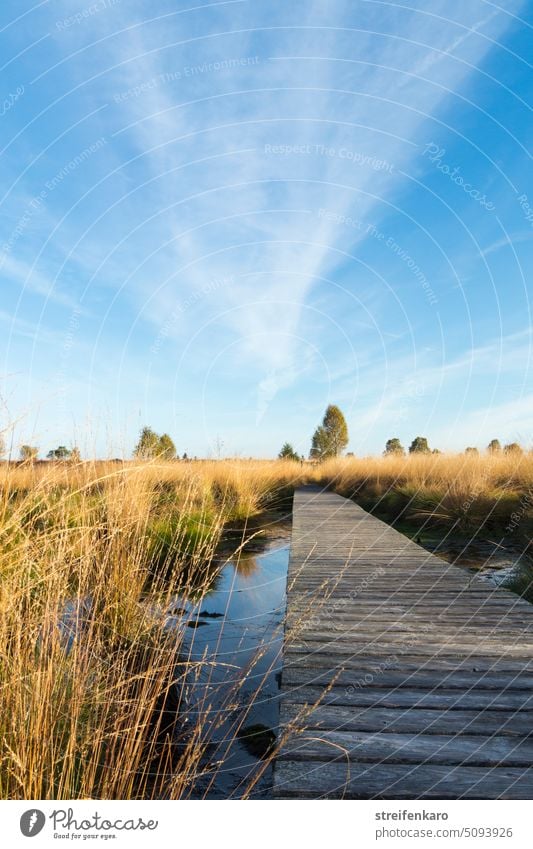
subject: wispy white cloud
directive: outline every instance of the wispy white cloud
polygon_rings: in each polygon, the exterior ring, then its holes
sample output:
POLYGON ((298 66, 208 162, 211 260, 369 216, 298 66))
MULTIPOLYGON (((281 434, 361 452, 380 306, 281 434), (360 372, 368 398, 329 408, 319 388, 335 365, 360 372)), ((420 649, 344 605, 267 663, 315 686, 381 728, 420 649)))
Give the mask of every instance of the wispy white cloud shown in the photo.
POLYGON ((76 301, 70 296, 57 288, 55 280, 48 278, 34 268, 32 264, 9 254, 3 254, 0 263, 0 275, 4 280, 4 285, 14 283, 22 294, 26 291, 40 296, 45 300, 50 300, 67 307, 73 307, 76 301))
POLYGON ((482 254, 485 257, 500 250, 500 249, 505 247, 508 248, 513 249, 515 244, 529 242, 533 240, 533 232, 530 231, 523 233, 510 234, 504 238, 502 238, 495 240, 485 248, 483 249, 482 254))
POLYGON ((357 413, 357 433, 362 445, 371 443, 376 427, 408 431, 419 428, 428 433, 433 443, 447 449, 463 448, 467 444, 480 444, 496 435, 504 439, 515 438, 518 433, 533 438, 533 408, 528 378, 532 362, 533 336, 529 328, 471 348, 468 352, 446 357, 444 352, 428 351, 422 356, 420 351, 364 363, 361 369, 356 397, 354 402, 353 375, 340 383, 337 397, 344 403, 353 402, 357 413), (492 386, 493 392, 499 384, 514 399, 501 401, 501 393, 480 392, 479 386, 492 386))
MULTIPOLYGON (((325 16, 322 2, 307 3, 297 17, 285 10, 271 33, 272 17, 247 4, 213 10, 212 22, 191 38, 187 16, 127 29, 100 47, 101 66, 113 68, 96 83, 112 105, 118 143, 140 157, 138 174, 156 181, 134 199, 148 217, 151 209, 170 207, 158 223, 161 254, 153 259, 158 276, 139 274, 128 288, 148 319, 159 327, 175 301, 217 275, 231 275, 234 283, 211 298, 207 307, 247 341, 250 356, 265 375, 294 360, 300 308, 318 276, 339 261, 330 248, 352 244, 356 237, 326 218, 309 222, 309 215, 283 210, 307 210, 325 206, 344 214, 354 208, 362 220, 383 200, 391 199, 416 148, 413 143, 425 118, 436 113, 444 100, 443 88, 453 91, 491 46, 475 33, 478 28, 497 38, 508 19, 477 1, 455 15, 462 28, 445 22, 449 4, 436 0, 431 6, 433 17, 404 9, 388 10, 394 24, 379 7, 364 9, 360 27, 351 32, 351 3, 335 2, 325 16), (363 166, 346 157, 356 154, 370 155, 391 165, 390 171, 363 166), (293 308, 277 307, 289 284, 283 274, 297 267, 303 274, 289 281, 293 308), (215 71, 216 62, 257 56, 257 63, 215 71), (438 79, 442 87, 436 88, 420 77, 438 79), (254 279, 253 268, 271 273, 254 279), (461 62, 450 55, 461 46, 461 62), (265 342, 270 330, 277 341, 265 342), (281 145, 297 152, 278 152, 281 145), (203 226, 218 219, 216 227, 203 226)), ((100 39, 106 31, 106 16, 94 16, 84 27, 100 39)), ((152 229, 146 237, 137 232, 131 263, 145 250, 147 237, 154 248, 152 229)), ((86 63, 78 71, 88 75, 86 63)), ((128 23, 136 23, 133 10, 128 23)))
MULTIPOLYGON (((73 307, 68 285, 78 292, 88 283, 87 302, 101 319, 92 322, 95 372, 86 378, 87 388, 113 381, 117 356, 124 386, 140 386, 139 370, 161 397, 170 381, 200 376, 219 363, 228 385, 243 366, 256 387, 245 400, 259 430, 277 398, 299 382, 333 388, 339 399, 360 400, 359 426, 371 432, 377 416, 400 417, 406 402, 406 374, 424 387, 424 398, 410 398, 411 407, 441 398, 446 388, 496 367, 507 374, 524 369, 528 341, 504 339, 502 359, 498 341, 460 353, 415 350, 417 315, 384 314, 396 296, 395 283, 367 274, 355 263, 365 232, 339 223, 339 215, 374 223, 392 212, 406 184, 404 175, 420 168, 419 152, 427 127, 479 68, 512 19, 480 0, 452 7, 444 0, 434 0, 419 10, 395 3, 299 2, 212 4, 200 11, 169 8, 168 14, 157 16, 142 2, 130 0, 55 33, 56 57, 39 73, 34 92, 59 104, 46 119, 66 110, 66 126, 84 134, 79 144, 61 126, 61 146, 46 142, 51 174, 89 141, 104 137, 107 143, 48 199, 46 227, 28 236, 4 262, 5 279, 59 305, 73 307), (352 264, 343 286, 354 298, 342 316, 342 300, 330 284, 341 264, 352 264), (347 338, 357 350, 353 358, 339 361, 338 350, 347 338), (308 320, 311 306, 339 323, 308 320), (149 349, 162 351, 145 366, 149 349), (325 207, 338 217, 316 214, 325 207), (85 109, 90 121, 78 120, 85 109)), ((72 13, 70 0, 60 0, 50 12, 52 22, 72 13)), ((84 361, 68 365, 83 381, 84 361)), ((503 246, 497 239, 485 249, 485 257, 503 246)))
POLYGON ((0 309, 0 321, 4 326, 6 331, 33 341, 38 340, 47 344, 55 344, 61 340, 61 335, 46 328, 40 323, 33 322, 0 309))

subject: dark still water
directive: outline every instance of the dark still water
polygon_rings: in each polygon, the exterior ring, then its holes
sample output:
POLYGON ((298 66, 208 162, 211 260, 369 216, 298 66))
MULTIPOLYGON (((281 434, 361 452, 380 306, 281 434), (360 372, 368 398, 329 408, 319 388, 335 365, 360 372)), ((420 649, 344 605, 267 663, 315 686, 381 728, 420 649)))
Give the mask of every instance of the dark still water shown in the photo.
POLYGON ((208 741, 207 756, 199 778, 191 791, 191 798, 241 798, 254 780, 250 798, 268 798, 272 777, 272 766, 266 762, 278 732, 279 710, 278 699, 282 654, 289 544, 288 539, 276 538, 257 554, 243 554, 238 560, 229 562, 217 578, 212 589, 195 605, 189 602, 176 609, 176 618, 187 618, 185 657, 193 666, 186 689, 186 721, 193 729, 201 719, 203 741, 208 741))

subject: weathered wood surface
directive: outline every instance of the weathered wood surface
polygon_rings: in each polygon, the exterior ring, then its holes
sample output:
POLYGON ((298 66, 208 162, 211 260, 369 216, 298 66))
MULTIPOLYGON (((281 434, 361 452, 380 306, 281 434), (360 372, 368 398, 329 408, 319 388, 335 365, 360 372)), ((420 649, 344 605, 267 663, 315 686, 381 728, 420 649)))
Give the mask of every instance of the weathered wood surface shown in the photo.
POLYGON ((296 491, 288 580, 286 628, 280 700, 281 731, 288 737, 274 765, 274 794, 280 798, 533 798, 533 606, 504 589, 497 588, 466 570, 447 564, 346 499, 314 487, 304 487, 296 491))

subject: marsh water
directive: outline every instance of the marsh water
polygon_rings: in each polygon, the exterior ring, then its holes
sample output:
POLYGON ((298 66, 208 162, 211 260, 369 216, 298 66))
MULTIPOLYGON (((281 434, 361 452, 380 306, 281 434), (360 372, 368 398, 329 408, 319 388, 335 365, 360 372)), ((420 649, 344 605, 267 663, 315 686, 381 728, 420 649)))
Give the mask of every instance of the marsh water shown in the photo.
POLYGON ((473 535, 467 535, 444 529, 439 532, 435 529, 422 531, 406 523, 397 523, 394 527, 437 556, 445 561, 467 569, 494 586, 502 586, 523 595, 528 601, 533 601, 533 595, 529 589, 533 571, 531 561, 521 548, 512 545, 506 540, 495 541, 473 535))
MULTIPOLYGON (((184 652, 193 669, 186 687, 186 721, 194 729, 201 719, 203 741, 208 740, 206 755, 199 776, 190 792, 190 798, 237 799, 246 795, 252 798, 269 798, 272 785, 272 767, 268 760, 269 751, 278 736, 279 716, 279 687, 282 664, 283 630, 286 606, 286 584, 289 555, 290 523, 285 523, 274 531, 258 551, 243 554, 227 562, 206 594, 197 602, 176 600, 176 607, 169 620, 170 625, 182 626, 184 616, 187 622, 184 652)), ((401 529, 421 545, 446 561, 479 573, 484 580, 512 588, 512 583, 525 567, 520 553, 486 540, 467 539, 454 534, 424 534, 412 529, 401 529)))
MULTIPOLYGON (((174 598, 169 609, 158 608, 167 626, 180 633, 180 659, 191 670, 180 696, 181 703, 177 713, 184 738, 205 744, 205 752, 187 795, 193 799, 271 798, 272 768, 269 756, 279 734, 279 687, 281 674, 291 522, 286 518, 269 526, 264 539, 252 551, 248 548, 225 562, 207 592, 199 599, 174 598)), ((477 573, 486 581, 509 588, 533 602, 533 569, 530 557, 506 544, 464 536, 445 530, 431 530, 395 523, 395 528, 444 560, 477 573)), ((89 599, 68 602, 60 624, 69 648, 91 608, 89 599)))
POLYGON ((185 647, 181 647, 193 669, 186 688, 186 721, 194 728, 201 717, 204 740, 208 740, 207 755, 199 777, 191 791, 191 798, 242 799, 252 779, 256 780, 250 798, 266 797, 271 789, 272 768, 268 761, 268 754, 277 737, 279 708, 278 700, 286 598, 286 584, 289 553, 289 525, 276 530, 261 551, 247 553, 227 562, 208 593, 196 604, 189 602, 182 607, 178 599, 174 619, 177 626, 182 617, 187 618, 185 647))

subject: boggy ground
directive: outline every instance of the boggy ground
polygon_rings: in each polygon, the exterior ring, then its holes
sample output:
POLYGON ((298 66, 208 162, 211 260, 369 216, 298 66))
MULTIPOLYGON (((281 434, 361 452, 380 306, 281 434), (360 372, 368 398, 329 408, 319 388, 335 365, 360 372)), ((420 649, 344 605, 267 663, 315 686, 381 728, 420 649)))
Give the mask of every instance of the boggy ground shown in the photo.
MULTIPOLYGON (((169 629, 167 612, 178 597, 202 598, 232 552, 254 544, 289 509, 294 486, 311 481, 334 489, 389 522, 406 523, 424 545, 432 534, 453 535, 514 549, 528 561, 533 524, 533 456, 527 455, 443 455, 333 460, 316 465, 278 461, 40 464, 0 465, 0 797, 20 799, 127 798, 155 795, 178 799, 188 795, 206 760, 202 716, 187 716, 187 686, 211 658, 192 659, 182 650, 190 630, 186 621, 169 629)), ((519 591, 529 594, 530 578, 526 573, 519 591)))
POLYGON ((477 569, 506 569, 505 585, 533 602, 533 453, 482 455, 456 454, 398 456, 330 461, 322 467, 321 480, 340 494, 352 498, 361 506, 408 535, 424 547, 451 562, 477 569), (509 567, 512 563, 518 564, 514 570, 509 567))
POLYGON ((191 659, 184 647, 191 632, 185 616, 169 627, 169 613, 177 597, 202 599, 230 553, 268 526, 287 505, 288 493, 306 473, 283 464, 239 463, 175 463, 109 463, 1 465, 0 470, 0 742, 0 797, 32 799, 127 798, 154 795, 179 798, 187 794, 203 767, 205 747, 201 715, 188 716, 187 688, 211 658, 191 659))

